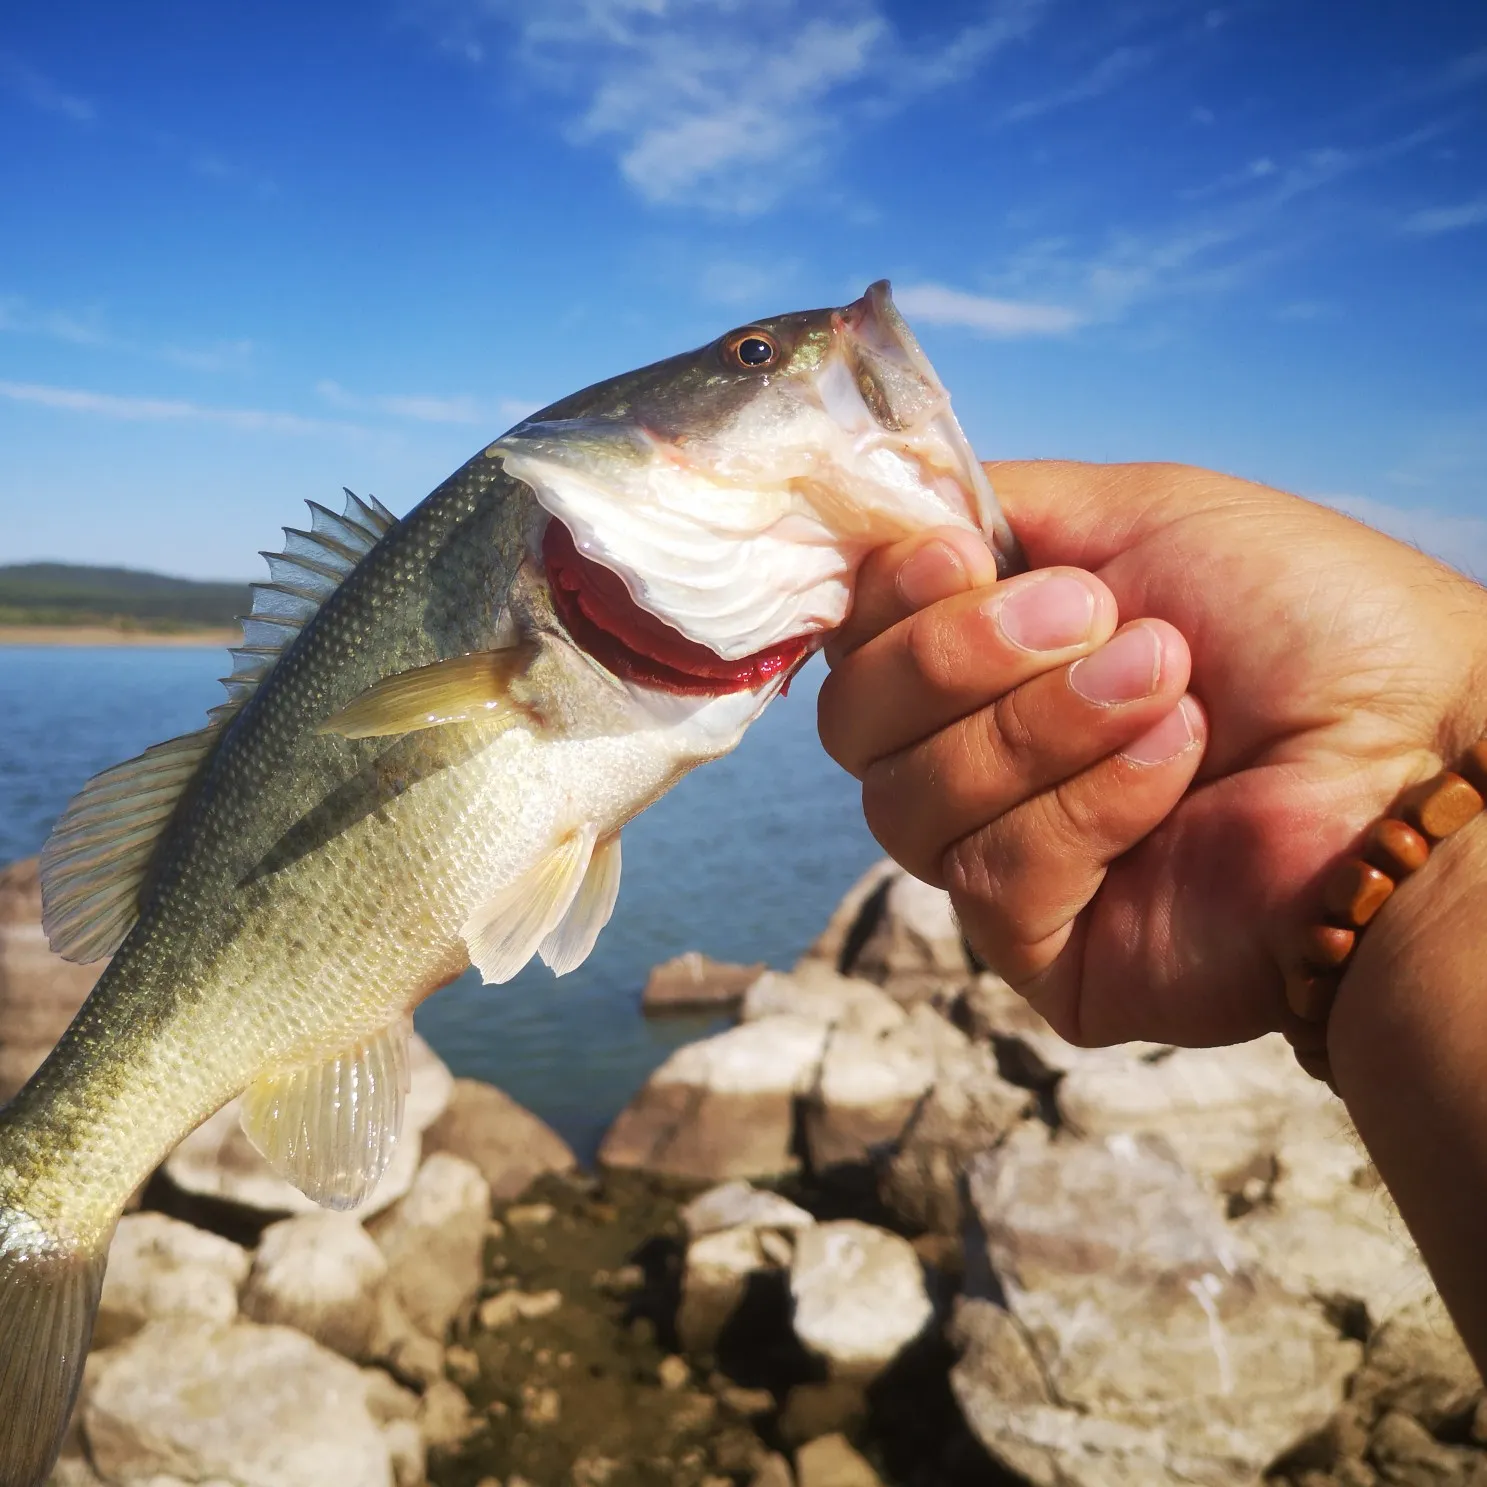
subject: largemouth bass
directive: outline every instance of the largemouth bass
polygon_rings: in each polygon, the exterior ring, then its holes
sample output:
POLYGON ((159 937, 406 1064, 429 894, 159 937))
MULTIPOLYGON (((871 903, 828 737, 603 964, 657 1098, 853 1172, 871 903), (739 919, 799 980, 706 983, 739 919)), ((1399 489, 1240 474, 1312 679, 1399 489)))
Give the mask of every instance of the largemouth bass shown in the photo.
POLYGON ((410 1010, 473 962, 488 983, 506 982, 535 954, 560 975, 583 962, 616 903, 622 827, 698 764, 726 753, 847 610, 854 567, 871 548, 936 523, 980 530, 1010 567, 1016 545, 935 374, 880 283, 851 305, 754 322, 692 352, 601 383, 538 412, 477 454, 404 518, 351 496, 342 516, 313 505, 311 531, 292 531, 257 593, 224 703, 205 727, 100 774, 69 805, 42 853, 44 924, 54 949, 74 960, 113 959, 55 1051, 0 1116, 0 1487, 36 1487, 51 1467, 76 1394, 113 1229, 127 1197, 190 1130, 240 1093, 245 1130, 271 1166, 328 1207, 354 1207, 384 1173, 402 1120, 410 1010))

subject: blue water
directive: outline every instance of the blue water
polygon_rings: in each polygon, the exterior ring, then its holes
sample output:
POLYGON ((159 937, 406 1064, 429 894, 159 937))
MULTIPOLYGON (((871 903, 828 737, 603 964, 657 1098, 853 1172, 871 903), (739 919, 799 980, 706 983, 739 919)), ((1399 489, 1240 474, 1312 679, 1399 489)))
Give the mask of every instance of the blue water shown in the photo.
MULTIPOLYGON (((818 661, 798 679, 789 697, 772 705, 734 754, 694 773, 624 832, 624 876, 616 913, 585 966, 559 981, 536 962, 507 986, 487 988, 470 972, 420 1007, 416 1026, 458 1074, 490 1080, 542 1115, 587 1158, 615 1113, 671 1049, 717 1025, 705 1019, 646 1021, 639 1014, 639 993, 651 965, 692 947, 722 959, 788 965, 816 935, 843 892, 877 854, 860 816, 855 784, 824 756, 814 732, 814 696, 823 672, 818 661)), ((226 656, 213 648, 0 648, 0 862, 38 852, 54 817, 90 775, 160 740, 202 725, 205 710, 221 699, 226 656)))

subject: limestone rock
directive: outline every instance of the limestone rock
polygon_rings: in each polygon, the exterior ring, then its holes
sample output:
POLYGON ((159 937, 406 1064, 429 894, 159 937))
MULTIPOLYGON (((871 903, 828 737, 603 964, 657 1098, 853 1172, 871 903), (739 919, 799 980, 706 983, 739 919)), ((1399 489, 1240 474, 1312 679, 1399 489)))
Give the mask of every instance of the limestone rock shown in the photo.
POLYGON ((740 1017, 746 1023, 781 1014, 799 1016, 852 1032, 874 1037, 902 1027, 907 1020, 904 1010, 878 986, 861 978, 843 976, 818 963, 806 961, 791 972, 766 971, 750 985, 744 997, 740 1017))
POLYGON ((537 1178, 545 1174, 572 1172, 578 1163, 570 1147, 549 1126, 497 1088, 477 1080, 456 1079, 447 1106, 423 1134, 425 1155, 444 1152, 474 1163, 490 1186, 493 1200, 503 1202, 520 1196, 537 1178))
POLYGON ((611 1168, 642 1170, 661 1176, 706 1182, 779 1175, 797 1164, 793 1151, 795 1100, 814 1086, 828 1030, 821 1023, 782 1014, 742 1025, 715 1037, 682 1047, 664 1062, 611 1127, 599 1151, 599 1162, 611 1168))
POLYGON ((249 1270, 249 1252, 229 1241, 158 1213, 135 1213, 121 1218, 112 1241, 93 1342, 95 1349, 104 1349, 128 1338, 153 1320, 188 1320, 211 1325, 230 1324, 238 1314, 238 1290, 249 1270))
POLYGON ((387 1285, 414 1326, 431 1338, 442 1340, 452 1320, 479 1289, 483 1271, 485 1236, 491 1208, 490 1187, 476 1166, 458 1157, 438 1152, 424 1163, 407 1195, 368 1227, 388 1264, 387 1285))
MULTIPOLYGON (((234 1100, 196 1129, 167 1158, 163 1170, 173 1185, 184 1194, 223 1200, 260 1213, 287 1215, 320 1212, 317 1204, 271 1170, 241 1130, 238 1100, 234 1100)), ((453 1086, 448 1070, 417 1034, 411 1035, 409 1049, 410 1089, 405 1110, 404 1126, 386 1174, 356 1213, 362 1219, 383 1211, 407 1192, 419 1168, 422 1130, 440 1114, 453 1086)))
POLYGON ((1411 1303, 1388 1320, 1369 1340, 1364 1363, 1351 1388, 1350 1401, 1356 1410, 1379 1414, 1389 1411, 1403 1412, 1431 1431, 1471 1417, 1483 1401, 1484 1383, 1439 1298, 1434 1295, 1411 1303))
POLYGON ((821 1172, 837 1166, 867 1163, 880 1150, 896 1142, 934 1079, 935 1061, 913 1029, 907 1026, 878 1037, 834 1027, 827 1041, 818 1079, 804 1107, 804 1132, 812 1170, 821 1172))
POLYGON ((964 1218, 963 1174, 968 1161, 979 1152, 993 1148, 1034 1109, 1033 1093, 1002 1078, 994 1052, 983 1045, 967 1045, 939 1057, 933 1088, 918 1107, 879 1176, 879 1196, 889 1210, 909 1227, 937 1233, 959 1235, 964 1218))
POLYGON ((924 1331, 934 1315, 920 1262, 911 1245, 902 1237, 851 1219, 825 1222, 799 1232, 790 1274, 794 1330, 802 1345, 825 1361, 830 1377, 865 1383, 875 1377, 924 1331))
POLYGON ((100 1474, 109 1482, 142 1482, 163 1476, 191 1483, 226 1481, 244 1487, 393 1487, 393 1468, 388 1443, 366 1405, 366 1386, 359 1369, 294 1330, 240 1322, 224 1328, 158 1321, 105 1355, 84 1407, 84 1428, 91 1457, 100 1474))
POLYGON ((821 1437, 803 1446, 797 1454, 796 1467, 798 1487, 882 1487, 881 1480, 866 1460, 854 1450, 843 1435, 835 1434, 821 1437))
POLYGON ((1324 1108, 1337 1129, 1347 1129, 1346 1111, 1324 1085, 1301 1072, 1286 1041, 1277 1033, 1236 1048, 1179 1049, 1148 1060, 1122 1058, 1085 1062, 1069 1070, 1059 1085, 1056 1098, 1062 1118, 1073 1131, 1093 1137, 1140 1131, 1162 1134, 1187 1169, 1218 1181, 1276 1148, 1301 1112, 1324 1108))
POLYGON ((862 940, 875 924, 882 905, 864 911, 870 901, 885 894, 889 881, 902 874, 903 869, 891 859, 883 858, 872 865, 847 891, 829 918, 827 926, 802 956, 797 968, 810 964, 821 965, 842 974, 856 957, 862 940))
POLYGON ((459 1450, 479 1427, 467 1397, 453 1382, 440 1380, 430 1385, 421 1399, 418 1415, 420 1433, 431 1450, 451 1452, 459 1450))
POLYGON ((322 1212, 288 1219, 267 1227, 262 1235, 242 1297, 243 1314, 256 1322, 293 1326, 342 1356, 360 1359, 369 1355, 377 1320, 377 1291, 389 1271, 381 1250, 353 1215, 322 1212))
POLYGON ((788 1460, 777 1452, 770 1452, 760 1463, 750 1481, 749 1487, 796 1487, 795 1479, 788 1460))
POLYGON ((1320 1427, 1340 1402, 1343 1382, 1358 1362, 1358 1345, 1341 1339, 1314 1306, 1282 1287, 1229 1231, 1218 1199, 1183 1168, 1160 1138, 1119 1135, 1096 1141, 1050 1142, 1027 1127, 995 1151, 974 1159, 969 1172, 970 1192, 985 1239, 984 1259, 1008 1308, 999 1331, 981 1317, 982 1345, 966 1352, 951 1379, 971 1429, 995 1458, 1037 1484, 1101 1487, 1249 1482, 1291 1445, 1320 1427))
POLYGON ((752 1276, 771 1264, 760 1247, 758 1234, 751 1228, 734 1228, 709 1233, 690 1243, 686 1255, 676 1327, 684 1352, 694 1357, 710 1352, 745 1297, 752 1276))
POLYGON ((80 966, 51 953, 42 927, 38 858, 27 858, 0 869, 0 1104, 4 1103, 29 1078, 61 1036, 102 971, 106 962, 80 966))
POLYGON ((642 993, 642 1011, 648 1014, 737 1006, 748 987, 767 969, 762 962, 747 966, 714 960, 694 949, 652 968, 642 993))
POLYGON ((737 1180, 707 1190, 682 1208, 681 1216, 688 1233, 694 1239, 718 1231, 731 1228, 797 1230, 816 1222, 811 1214, 778 1194, 757 1188, 747 1181, 737 1180))

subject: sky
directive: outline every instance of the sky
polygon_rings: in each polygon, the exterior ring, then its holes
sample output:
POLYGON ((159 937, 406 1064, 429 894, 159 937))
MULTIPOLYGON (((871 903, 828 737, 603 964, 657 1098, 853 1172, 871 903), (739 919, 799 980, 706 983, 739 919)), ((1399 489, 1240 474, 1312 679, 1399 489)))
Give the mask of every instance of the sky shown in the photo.
POLYGON ((57 0, 8 8, 0 27, 0 563, 46 559, 121 564, 204 578, 254 578, 280 527, 350 485, 402 512, 532 407, 765 314, 846 301, 887 275, 982 456, 1187 460, 1329 500, 1487 576, 1487 7, 1458 0, 943 0, 261 0, 253 6, 57 0))

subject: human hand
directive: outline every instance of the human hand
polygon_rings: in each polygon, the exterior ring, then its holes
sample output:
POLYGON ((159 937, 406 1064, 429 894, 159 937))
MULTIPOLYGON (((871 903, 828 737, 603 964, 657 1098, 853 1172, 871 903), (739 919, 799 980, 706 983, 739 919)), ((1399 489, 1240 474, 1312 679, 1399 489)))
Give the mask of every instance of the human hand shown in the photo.
POLYGON ((1327 509, 1263 487, 1192 468, 1031 462, 987 466, 1034 570, 993 587, 989 553, 949 528, 874 553, 860 573, 851 614, 827 651, 833 669, 820 694, 820 729, 829 753, 863 781, 867 821, 887 850, 923 879, 947 888, 971 943, 1071 1041, 1093 1044, 1141 1038, 1195 1045, 1240 1041, 1274 1028, 1298 1031, 1284 1000, 1281 967, 1293 961, 1318 876, 1409 783, 1429 775, 1482 734, 1487 723, 1487 593, 1440 563, 1327 509), (1000 622, 1057 577, 1085 584, 1090 627, 1085 639, 1040 650, 1011 643, 1000 622), (1123 704, 1088 700, 1101 666, 1152 686, 1123 704), (1145 632, 1156 651, 1132 660, 1145 632))

